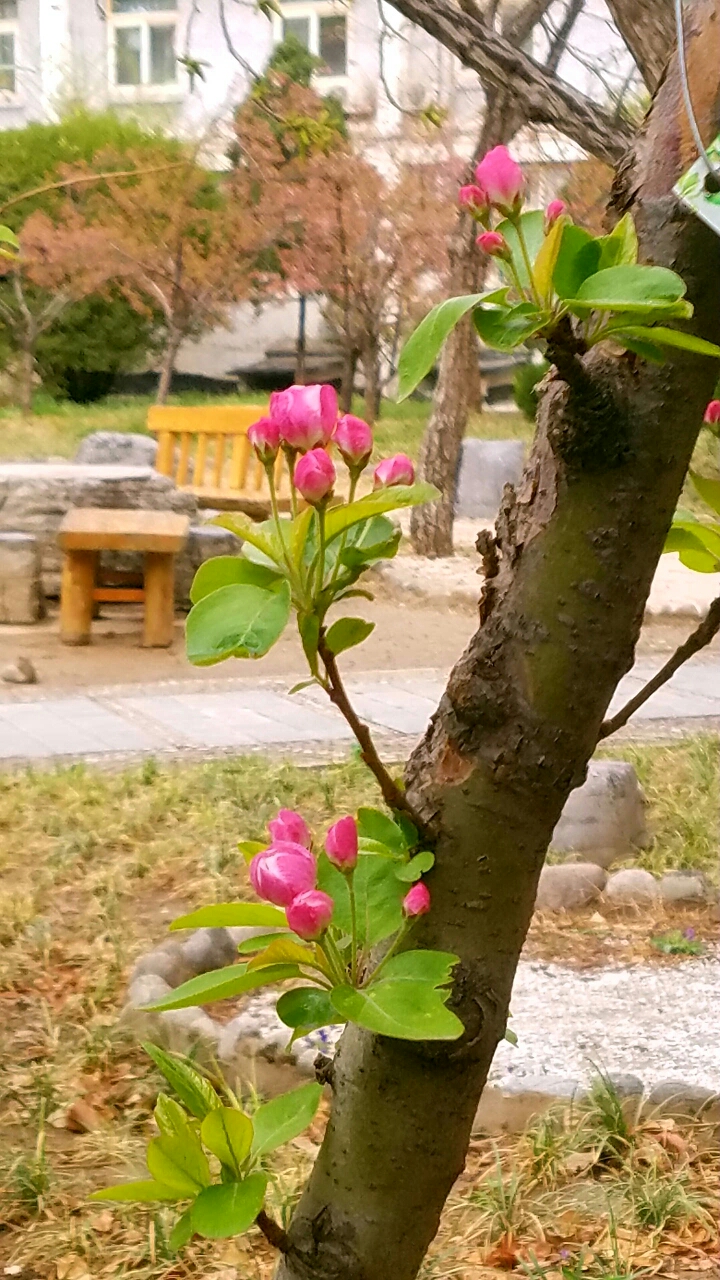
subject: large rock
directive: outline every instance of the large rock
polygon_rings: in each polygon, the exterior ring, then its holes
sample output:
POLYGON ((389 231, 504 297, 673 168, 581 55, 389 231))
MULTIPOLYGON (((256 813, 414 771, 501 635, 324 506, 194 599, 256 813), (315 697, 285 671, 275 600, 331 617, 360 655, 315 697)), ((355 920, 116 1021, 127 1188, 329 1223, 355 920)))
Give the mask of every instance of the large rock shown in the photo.
POLYGON ((712 891, 704 875, 700 872, 695 872, 687 870, 676 870, 663 875, 658 886, 660 895, 664 902, 671 904, 701 904, 709 901, 712 895, 712 891))
POLYGON ((40 620, 44 612, 44 600, 41 588, 41 571, 40 550, 37 538, 28 532, 6 531, 0 533, 0 624, 33 624, 40 620))
MULTIPOLYGON (((0 463, 0 531, 16 531, 30 533, 37 537, 40 549, 43 591, 46 596, 59 595, 61 555, 57 542, 58 528, 67 511, 74 507, 91 507, 174 511, 196 517, 198 504, 193 496, 177 488, 171 479, 161 475, 149 467, 39 463, 0 463)), ((118 568, 123 561, 108 556, 107 564, 118 568)))
POLYGON ((605 897, 608 902, 614 905, 645 905, 658 899, 659 891, 659 886, 654 876, 648 871, 638 868, 630 868, 617 872, 609 877, 605 889, 605 897))
POLYGON ((582 908, 600 897, 607 878, 605 870, 594 863, 568 863, 560 865, 549 865, 542 868, 535 905, 536 911, 556 911, 582 908))
POLYGON ((584 861, 608 867, 616 860, 628 857, 648 843, 644 798, 633 766, 624 761, 594 761, 589 765, 586 781, 569 795, 551 841, 551 847, 555 852, 582 856, 584 861))
POLYGON ((494 519, 498 512, 506 483, 517 485, 523 472, 525 457, 525 446, 521 440, 485 440, 466 438, 463 442, 457 480, 455 507, 455 518, 494 519))
POLYGON ((149 435, 126 432, 99 431, 88 434, 80 443, 74 461, 78 464, 91 464, 154 467, 157 453, 157 441, 149 435))

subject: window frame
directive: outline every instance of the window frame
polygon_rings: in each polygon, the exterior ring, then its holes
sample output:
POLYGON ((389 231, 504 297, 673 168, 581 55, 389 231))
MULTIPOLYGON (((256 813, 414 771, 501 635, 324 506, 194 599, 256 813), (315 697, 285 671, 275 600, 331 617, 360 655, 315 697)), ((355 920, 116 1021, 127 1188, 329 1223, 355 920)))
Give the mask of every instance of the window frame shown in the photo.
POLYGON ((342 87, 347 83, 349 75, 349 27, 350 5, 342 0, 285 0, 281 0, 280 6, 281 14, 273 14, 273 42, 275 46, 282 42, 285 21, 295 19, 309 19, 309 51, 316 57, 320 57, 320 19, 326 17, 345 17, 345 56, 346 68, 344 73, 338 74, 331 72, 315 71, 313 79, 319 81, 326 92, 335 86, 342 87))
POLYGON ((17 6, 15 16, 8 18, 0 18, 0 35, 10 35, 13 39, 13 64, 6 64, 5 69, 12 69, 13 77, 13 87, 9 89, 0 87, 0 105, 16 102, 18 95, 18 87, 17 78, 20 61, 19 56, 19 16, 17 6))
POLYGON ((151 96, 168 97, 183 96, 176 62, 175 66, 176 74, 173 80, 158 82, 151 80, 151 28, 168 27, 177 33, 180 15, 177 3, 173 9, 141 10, 119 13, 114 10, 112 0, 108 0, 108 58, 109 78, 112 95, 118 97, 151 96), (122 83, 118 82, 117 47, 116 34, 119 29, 140 29, 140 80, 134 83, 122 83))

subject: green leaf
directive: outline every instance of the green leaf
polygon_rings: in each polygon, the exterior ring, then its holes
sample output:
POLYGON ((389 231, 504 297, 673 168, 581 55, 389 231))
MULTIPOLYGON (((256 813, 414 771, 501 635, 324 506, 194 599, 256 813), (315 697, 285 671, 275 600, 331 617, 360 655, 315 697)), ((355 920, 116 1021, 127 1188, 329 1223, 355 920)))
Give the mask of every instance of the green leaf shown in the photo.
POLYGON ((549 302, 552 296, 554 273, 560 250, 564 230, 568 220, 560 216, 551 226, 549 232, 545 235, 534 263, 533 274, 536 289, 541 298, 549 302))
POLYGON ((272 942, 283 937, 293 938, 296 936, 287 932, 283 933, 275 932, 273 933, 259 935, 246 939, 239 944, 237 949, 239 954, 247 954, 261 951, 272 942))
POLYGON ((267 535, 267 521, 259 524, 245 517, 224 513, 212 519, 210 523, 227 529, 234 533, 246 543, 260 551, 273 564, 279 567, 280 559, 277 546, 273 538, 267 535))
POLYGON ((319 682, 315 676, 299 682, 292 686, 288 691, 288 696, 291 696, 311 686, 315 685, 319 682))
POLYGON ((253 1139, 253 1125, 250 1119, 240 1111, 229 1107, 221 1107, 210 1112, 202 1122, 200 1134, 203 1145, 220 1160, 221 1164, 232 1171, 236 1178, 240 1176, 242 1167, 250 1152, 253 1139))
POLYGON ((210 1173, 207 1159, 200 1145, 199 1139, 193 1130, 188 1126, 184 1135, 164 1135, 150 1141, 147 1148, 146 1159, 149 1172, 157 1181, 168 1187, 175 1188, 180 1195, 185 1196, 195 1195, 201 1189, 210 1183, 210 1173))
POLYGON ((399 1039, 416 1040, 454 1040, 463 1034, 463 1024, 444 1004, 450 992, 436 989, 429 982, 400 979, 379 982, 362 991, 348 986, 335 987, 331 994, 333 1005, 344 1018, 379 1034, 399 1039))
POLYGON ((432 368, 447 337, 463 317, 486 295, 473 294, 448 299, 434 307, 415 330, 405 344, 399 359, 398 370, 398 400, 402 401, 413 391, 432 368))
POLYGON ((410 486, 397 485, 380 488, 355 502, 330 509, 326 516, 326 538, 328 543, 352 526, 375 515, 433 501, 441 495, 433 485, 422 482, 418 482, 410 486))
POLYGON ((584 281, 597 272, 601 254, 600 242, 584 229, 573 224, 568 224, 564 227, 560 249, 554 271, 553 284, 558 297, 562 299, 573 298, 584 281))
POLYGON ((592 310, 607 310, 613 312, 650 312, 672 306, 685 296, 686 286, 680 276, 666 268, 637 265, 623 265, 602 270, 584 280, 573 299, 568 300, 569 308, 582 316, 592 310))
POLYGON ((177 1253, 187 1244, 194 1234, 194 1230, 192 1224, 192 1206, 182 1214, 175 1224, 170 1234, 168 1241, 168 1245, 171 1252, 177 1253))
POLYGON ((405 813, 399 812, 394 813, 394 820, 402 832, 406 847, 409 850, 415 848, 419 842, 419 834, 416 826, 405 813))
POLYGON ((715 513, 720 514, 720 481, 704 477, 691 470, 689 474, 692 483, 697 492, 702 499, 715 513))
MULTIPOLYGON (((238 850, 242 855, 246 863, 249 863, 255 855, 268 847, 268 840, 264 841, 238 841, 238 850)), ((179 926, 176 921, 170 928, 187 927, 185 926, 179 926)), ((222 904, 231 907, 246 904, 222 904)), ((262 924, 268 923, 264 920, 255 923, 262 924)), ((205 908, 202 910, 215 910, 215 908, 205 908)))
POLYGON ((309 1083, 282 1095, 261 1106, 253 1113, 254 1138, 253 1145, 253 1155, 257 1157, 267 1154, 295 1138, 307 1128, 314 1118, 322 1095, 322 1087, 316 1083, 309 1083))
POLYGON ((166 997, 142 1007, 151 1010, 160 1011, 206 1004, 234 996, 246 991, 298 976, 299 971, 297 965, 277 965, 257 971, 247 972, 245 965, 235 964, 197 976, 180 985, 166 997))
POLYGON ((626 213, 619 221, 611 233, 599 240, 601 251, 598 270, 602 270, 620 265, 633 265, 637 263, 638 253, 638 238, 633 218, 631 213, 626 213))
POLYGON ((91 1193, 88 1198, 92 1201, 108 1201, 142 1203, 167 1202, 174 1202, 188 1197, 172 1187, 166 1186, 156 1181, 147 1179, 113 1185, 91 1193))
POLYGON ((383 967, 378 981, 382 983, 388 981, 420 981, 427 982, 434 986, 448 986, 452 980, 452 970, 459 962, 458 955, 432 950, 422 950, 418 949, 403 952, 390 958, 383 967))
MULTIPOLYGON (((171 931, 189 928, 212 927, 237 927, 248 926, 253 927, 274 926, 287 927, 285 913, 278 908, 268 904, 248 903, 238 902, 234 903, 221 903, 200 908, 195 911, 176 919, 170 926, 171 931)), ((258 843, 258 848, 253 851, 258 852, 267 847, 267 842, 263 844, 258 843)), ((254 842, 242 842, 249 844, 254 842)))
POLYGON ((711 526, 703 525, 696 521, 681 522, 676 519, 666 538, 664 552, 678 552, 681 563, 696 572, 715 573, 720 570, 720 526, 716 525, 711 526))
POLYGON ((171 1136, 176 1135, 182 1135, 188 1124, 188 1118, 182 1107, 173 1099, 163 1093, 159 1093, 154 1111, 154 1118, 161 1133, 171 1136))
POLYGON ((402 535, 401 529, 385 516, 374 516, 368 520, 355 525, 347 532, 347 538, 340 551, 339 560, 342 565, 355 568, 370 564, 378 560, 391 558, 396 554, 402 535))
MULTIPOLYGON (((540 209, 522 213, 520 221, 531 265, 535 263, 544 240, 545 214, 540 209)), ((523 286, 528 289, 531 283, 522 252, 516 226, 508 220, 503 220, 496 229, 504 236, 510 249, 518 276, 523 286)), ((498 260, 500 269, 507 279, 509 275, 506 265, 498 260)))
POLYGON ((281 1020, 289 1027, 295 1029, 299 1035, 306 1034, 310 1031, 336 1022, 337 1016, 332 1006, 328 993, 316 987, 307 986, 295 988, 282 994, 277 1002, 276 1011, 281 1020))
POLYGON ((539 313, 531 304, 523 303, 507 311, 487 310, 479 306, 473 313, 473 320, 477 333, 487 346, 503 351, 511 350, 524 343, 527 339, 540 330, 547 321, 547 317, 539 313))
POLYGON ((213 1109, 222 1105, 220 1097, 207 1079, 181 1055, 171 1054, 153 1044, 145 1042, 143 1048, 188 1109, 194 1116, 201 1120, 213 1109))
POLYGON ((622 335, 633 339, 650 341, 657 345, 672 347, 720 359, 720 347, 692 334, 658 325, 648 328, 641 326, 623 326, 622 335))
POLYGON ((431 869, 435 862, 434 854, 430 851, 421 851, 408 862, 397 867, 395 873, 398 879, 406 883, 414 883, 424 874, 431 869))
POLYGON ((308 506, 302 513, 293 519, 290 528, 289 536, 287 540, 290 557, 295 567, 299 569, 303 562, 311 526, 313 522, 314 508, 308 506))
POLYGON ((242 1181, 214 1185, 206 1188, 198 1196, 191 1210, 192 1226, 196 1233, 208 1239, 221 1239, 244 1233, 254 1222, 263 1205, 269 1176, 262 1173, 253 1173, 242 1181))
MULTIPOLYGON (((618 329, 608 335, 600 335, 600 342, 607 336, 624 347, 644 359, 656 364, 663 364, 666 358, 662 348, 648 339, 638 337, 636 329, 634 333, 618 329)), ((652 334, 653 330, 648 328, 647 333, 652 334)))
MULTIPOLYGON (((403 924, 402 903, 407 888, 396 878, 397 859, 364 852, 361 848, 353 878, 357 909, 358 938, 362 946, 372 947, 397 931, 403 924)), ((323 853, 318 860, 318 887, 329 894, 334 902, 333 925, 342 932, 349 934, 351 929, 351 916, 347 877, 331 865, 323 853)))
POLYGON ((345 617, 338 620, 331 625, 326 634, 326 643, 334 655, 338 655, 344 651, 359 645, 371 634, 375 627, 375 623, 367 621, 361 618, 345 617))
POLYGON ((10 228, 4 225, 0 225, 0 242, 11 245, 11 247, 19 250, 20 246, 16 235, 10 228))
POLYGON ((280 637, 289 619, 291 604, 290 588, 285 580, 273 591, 249 584, 236 584, 223 587, 202 599, 192 607, 186 622, 186 648, 189 661, 198 666, 210 666, 231 657, 243 658, 263 656, 280 637))
POLYGON ((408 848, 405 832, 399 824, 378 809, 366 807, 361 807, 357 813, 358 833, 361 838, 374 841, 399 854, 404 854, 408 848))
POLYGON ((286 933, 275 937, 266 948, 253 958, 248 964, 248 972, 258 969, 264 969, 271 965, 284 964, 309 965, 314 967, 315 957, 314 951, 298 938, 286 933))
POLYGON ((190 591, 190 601, 195 604, 204 597, 225 586, 236 584, 250 584, 269 590, 277 590, 284 579, 280 574, 264 566, 253 563, 240 556, 220 556, 208 560, 201 564, 196 573, 190 591))
POLYGON ((507 1026, 506 1027, 503 1039, 516 1048, 519 1042, 517 1034, 507 1026))

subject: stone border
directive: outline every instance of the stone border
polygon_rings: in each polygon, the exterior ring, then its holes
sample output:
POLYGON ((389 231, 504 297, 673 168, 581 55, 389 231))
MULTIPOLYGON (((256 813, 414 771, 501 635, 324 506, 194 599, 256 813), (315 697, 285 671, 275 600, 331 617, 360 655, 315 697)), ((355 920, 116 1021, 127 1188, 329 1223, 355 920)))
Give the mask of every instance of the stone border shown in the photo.
MULTIPOLYGON (((191 1052, 200 1061, 219 1064, 232 1088, 249 1081, 261 1094, 273 1096, 314 1077, 317 1055, 332 1055, 342 1028, 324 1028, 298 1039, 289 1051, 286 1047, 290 1032, 275 1013, 276 992, 264 991, 248 998, 242 1010, 226 1023, 212 1018, 199 1006, 157 1013, 142 1007, 164 996, 187 979, 228 964, 236 957, 239 942, 267 931, 253 928, 204 928, 193 931, 184 941, 170 939, 137 960, 131 975, 127 999, 119 1024, 141 1038, 150 1039, 175 1052, 191 1052)), ((472 1132, 494 1134, 521 1132, 532 1118, 558 1105, 570 1106, 588 1097, 588 1086, 573 1077, 509 1076, 484 1088, 472 1132)), ((663 1080, 647 1090, 640 1077, 626 1073, 609 1073, 606 1077, 635 1114, 662 1115, 700 1120, 713 1134, 720 1125, 720 1093, 682 1080, 663 1080)), ((573 864, 566 864, 556 870, 569 870, 573 864)))

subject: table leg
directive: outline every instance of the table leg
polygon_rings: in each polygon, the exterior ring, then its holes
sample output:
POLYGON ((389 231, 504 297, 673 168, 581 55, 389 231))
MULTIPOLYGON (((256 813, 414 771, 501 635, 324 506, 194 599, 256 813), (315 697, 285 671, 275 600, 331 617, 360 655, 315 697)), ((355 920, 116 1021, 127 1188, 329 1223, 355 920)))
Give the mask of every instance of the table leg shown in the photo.
POLYGON ((149 552, 145 555, 144 578, 145 601, 143 647, 170 647, 173 641, 174 623, 174 556, 170 554, 149 552))
POLYGON ((89 644, 91 639, 91 626, 94 605, 93 594, 98 556, 98 552, 81 550, 65 551, 62 571, 60 623, 60 638, 62 643, 70 645, 82 645, 89 644))

